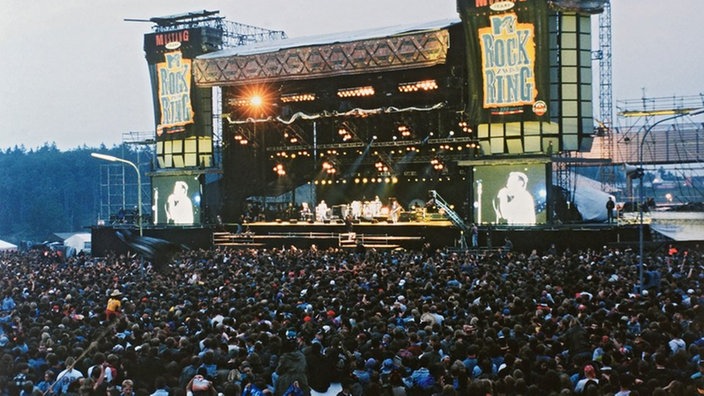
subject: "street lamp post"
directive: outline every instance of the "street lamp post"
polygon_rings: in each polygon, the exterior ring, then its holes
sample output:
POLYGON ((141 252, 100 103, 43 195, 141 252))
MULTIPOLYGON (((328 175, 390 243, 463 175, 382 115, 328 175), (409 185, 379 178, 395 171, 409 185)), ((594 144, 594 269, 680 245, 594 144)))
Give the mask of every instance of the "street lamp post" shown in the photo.
POLYGON ((644 252, 644 221, 643 204, 644 200, 643 183, 644 172, 643 171, 643 151, 645 140, 654 127, 664 122, 673 120, 684 116, 693 115, 704 113, 704 108, 696 111, 688 110, 683 111, 669 117, 661 119, 647 128, 640 141, 639 154, 639 166, 637 170, 639 179, 639 200, 638 204, 639 208, 639 273, 639 288, 638 292, 642 294, 643 288, 644 274, 643 270, 644 252))
POLYGON ((128 164, 133 167, 137 174, 138 200, 138 219, 139 235, 142 236, 143 234, 142 217, 142 207, 141 176, 140 172, 138 168, 133 162, 120 158, 109 155, 97 153, 91 153, 92 157, 103 160, 113 162, 119 162, 123 163, 128 164))

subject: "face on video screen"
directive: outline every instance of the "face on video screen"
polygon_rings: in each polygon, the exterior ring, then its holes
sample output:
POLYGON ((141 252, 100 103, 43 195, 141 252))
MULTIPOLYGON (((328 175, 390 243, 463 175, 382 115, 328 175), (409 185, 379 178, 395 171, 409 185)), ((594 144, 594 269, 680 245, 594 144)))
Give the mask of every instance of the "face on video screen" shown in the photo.
POLYGON ((152 190, 154 224, 182 225, 191 225, 200 223, 200 215, 199 217, 201 195, 200 190, 200 185, 196 176, 166 176, 152 179, 153 192, 152 190))
POLYGON ((532 225, 546 222, 546 164, 516 164, 514 165, 492 165, 478 166, 474 168, 474 208, 476 221, 482 223, 513 225, 532 225))

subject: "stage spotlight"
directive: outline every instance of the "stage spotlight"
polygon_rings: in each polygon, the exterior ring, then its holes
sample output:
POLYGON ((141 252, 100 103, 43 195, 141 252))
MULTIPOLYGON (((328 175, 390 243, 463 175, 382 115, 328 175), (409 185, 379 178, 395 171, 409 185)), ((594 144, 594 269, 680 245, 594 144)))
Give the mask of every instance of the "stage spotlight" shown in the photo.
POLYGON ((257 94, 253 94, 255 95, 250 96, 249 101, 250 105, 257 107, 261 106, 263 103, 263 97, 257 94))
POLYGON ((248 140, 242 135, 238 134, 234 136, 235 141, 239 143, 241 145, 246 145, 248 144, 248 140))
POLYGON ((245 87, 238 92, 237 96, 228 100, 228 104, 233 107, 239 107, 241 112, 253 117, 261 117, 271 112, 272 108, 273 98, 271 93, 265 85, 253 85, 245 87))
POLYGON ((441 158, 435 157, 430 162, 433 167, 436 171, 440 171, 444 169, 445 167, 444 162, 441 158))
POLYGON ((462 120, 458 122, 458 125, 463 132, 468 133, 472 133, 473 131, 472 129, 466 121, 462 120))
POLYGON ((352 139, 353 137, 349 130, 345 127, 343 126, 338 129, 338 133, 342 139, 343 142, 346 142, 352 139))
POLYGON ((407 138, 411 137, 412 133, 411 129, 408 125, 404 124, 398 124, 397 129, 402 138, 407 138))
POLYGON ((284 168, 283 164, 278 164, 274 166, 273 171, 279 176, 285 176, 286 174, 285 168, 284 168))

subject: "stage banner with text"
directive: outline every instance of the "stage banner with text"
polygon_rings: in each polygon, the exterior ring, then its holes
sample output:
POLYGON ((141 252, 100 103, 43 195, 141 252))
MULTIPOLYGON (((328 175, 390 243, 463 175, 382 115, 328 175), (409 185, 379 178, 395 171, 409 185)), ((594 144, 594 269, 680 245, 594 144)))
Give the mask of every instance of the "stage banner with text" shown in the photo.
POLYGON ((540 120, 549 99, 549 43, 548 8, 545 0, 519 0, 507 1, 485 0, 457 0, 467 39, 467 61, 469 84, 470 88, 467 109, 470 118, 479 123, 497 123, 540 120))
POLYGON ((193 27, 193 28, 152 32, 144 35, 144 50, 149 69, 153 100, 157 141, 168 141, 196 136, 207 137, 212 135, 212 96, 211 89, 202 89, 197 87, 193 78, 193 59, 202 54, 222 48, 222 30, 209 27, 193 27))
POLYGON ((160 114, 160 121, 157 126, 157 137, 165 133, 173 133, 177 131, 182 131, 185 126, 194 123, 194 115, 191 100, 192 60, 184 58, 180 50, 163 54, 165 61, 156 65, 158 90, 158 99, 160 114))

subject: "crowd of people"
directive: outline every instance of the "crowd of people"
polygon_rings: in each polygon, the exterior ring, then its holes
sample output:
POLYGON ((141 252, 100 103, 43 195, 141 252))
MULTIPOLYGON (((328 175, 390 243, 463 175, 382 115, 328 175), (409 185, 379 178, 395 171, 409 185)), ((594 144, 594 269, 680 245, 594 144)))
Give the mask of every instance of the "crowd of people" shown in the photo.
POLYGON ((165 268, 158 270, 138 255, 83 256, 66 259, 48 250, 0 254, 0 395, 152 395, 301 396, 329 393, 345 396, 382 395, 688 395, 704 393, 704 309, 702 257, 697 249, 654 253, 644 258, 646 283, 639 285, 639 259, 634 251, 607 248, 587 251, 503 252, 440 249, 384 251, 298 248, 292 246, 273 249, 238 249, 221 247, 180 252, 165 268))

